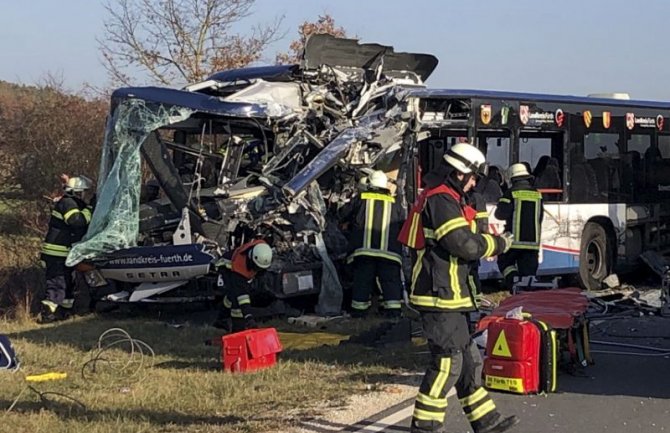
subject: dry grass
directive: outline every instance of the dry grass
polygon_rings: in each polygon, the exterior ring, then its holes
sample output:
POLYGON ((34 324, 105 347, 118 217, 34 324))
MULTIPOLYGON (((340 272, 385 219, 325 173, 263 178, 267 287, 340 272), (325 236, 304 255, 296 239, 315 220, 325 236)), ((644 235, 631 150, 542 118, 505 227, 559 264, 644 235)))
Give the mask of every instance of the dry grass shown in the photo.
POLYGON ((3 417, 3 431, 34 433, 83 432, 252 432, 288 431, 302 419, 315 415, 325 407, 342 405, 350 394, 367 392, 371 385, 390 382, 393 374, 422 365, 425 360, 412 353, 416 351, 410 342, 383 351, 357 345, 321 346, 324 342, 332 343, 346 337, 345 332, 358 332, 375 322, 345 322, 325 331, 302 328, 289 328, 286 324, 276 323, 285 349, 277 365, 271 369, 249 374, 228 374, 220 371, 219 348, 203 345, 204 340, 217 336, 217 330, 207 326, 187 323, 179 329, 151 319, 115 320, 110 318, 89 317, 75 319, 56 325, 40 327, 29 321, 0 322, 0 329, 11 337, 22 362, 22 371, 16 374, 0 373, 0 410, 7 409, 25 385, 24 375, 51 371, 68 372, 66 381, 39 383, 39 390, 62 392, 83 403, 85 410, 59 397, 45 408, 34 393, 24 394, 14 410, 3 417), (147 342, 156 351, 155 366, 142 370, 140 382, 122 374, 86 380, 81 375, 82 367, 90 357, 99 336, 104 330, 120 326, 133 337, 147 342))

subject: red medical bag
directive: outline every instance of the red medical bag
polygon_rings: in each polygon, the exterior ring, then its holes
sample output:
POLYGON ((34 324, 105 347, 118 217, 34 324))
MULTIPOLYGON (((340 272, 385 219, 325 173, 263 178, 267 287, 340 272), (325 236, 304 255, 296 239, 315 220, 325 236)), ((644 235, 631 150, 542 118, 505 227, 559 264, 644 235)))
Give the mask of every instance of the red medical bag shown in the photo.
POLYGON ((543 391, 552 392, 556 390, 557 347, 556 331, 542 322, 531 320, 521 320, 501 318, 489 323, 488 330, 486 357, 484 361, 484 381, 487 388, 523 394, 536 393, 543 391))

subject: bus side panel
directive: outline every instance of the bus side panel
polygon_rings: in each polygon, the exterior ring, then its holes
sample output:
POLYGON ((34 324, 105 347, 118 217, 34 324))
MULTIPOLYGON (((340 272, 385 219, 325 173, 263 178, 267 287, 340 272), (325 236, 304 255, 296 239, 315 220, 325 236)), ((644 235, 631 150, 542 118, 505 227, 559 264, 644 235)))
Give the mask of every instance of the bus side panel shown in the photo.
MULTIPOLYGON (((582 234, 586 223, 593 218, 598 217, 607 218, 613 223, 616 233, 624 233, 625 227, 625 205, 615 204, 587 204, 571 205, 560 203, 545 203, 544 208, 544 213, 539 261, 538 276, 544 276, 577 273, 579 269, 579 258, 582 234)), ((482 259, 479 272, 482 279, 489 279, 502 278, 495 259, 482 259)), ((495 205, 488 205, 490 233, 497 234, 504 232, 505 224, 493 216, 495 209, 495 205)), ((620 241, 623 236, 616 236, 620 241)))

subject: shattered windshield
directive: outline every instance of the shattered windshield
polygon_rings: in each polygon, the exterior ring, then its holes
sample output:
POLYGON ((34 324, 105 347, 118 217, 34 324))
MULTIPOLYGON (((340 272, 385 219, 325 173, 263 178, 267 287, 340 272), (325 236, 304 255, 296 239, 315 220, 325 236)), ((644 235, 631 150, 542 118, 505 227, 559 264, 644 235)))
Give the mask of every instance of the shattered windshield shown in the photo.
POLYGON ((84 260, 136 245, 139 231, 139 203, 141 179, 141 164, 140 147, 150 133, 158 128, 181 121, 189 117, 194 112, 187 108, 151 103, 138 99, 126 99, 118 103, 108 120, 104 139, 96 202, 91 222, 86 235, 80 243, 74 245, 67 259, 67 265, 72 266, 84 260))

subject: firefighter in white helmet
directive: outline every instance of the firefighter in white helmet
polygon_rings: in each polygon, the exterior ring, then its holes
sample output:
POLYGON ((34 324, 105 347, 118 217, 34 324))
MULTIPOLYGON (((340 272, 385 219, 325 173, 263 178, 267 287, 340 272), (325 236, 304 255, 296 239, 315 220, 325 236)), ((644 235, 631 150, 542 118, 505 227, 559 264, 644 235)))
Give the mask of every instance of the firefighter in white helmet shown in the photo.
POLYGON ((399 229, 403 219, 402 209, 388 188, 388 178, 383 171, 375 170, 368 176, 365 189, 356 196, 342 213, 342 218, 351 222, 350 253, 347 262, 354 265, 351 313, 353 317, 365 317, 371 305, 371 297, 378 280, 382 294, 381 311, 386 317, 394 319, 400 317, 402 304, 401 261, 402 246, 397 239, 399 229))
POLYGON ((67 256, 73 244, 81 240, 85 233, 91 220, 92 210, 85 199, 85 195, 92 186, 92 181, 84 176, 66 178, 63 187, 64 193, 62 197, 56 201, 50 217, 48 230, 41 248, 41 260, 46 268, 46 289, 45 296, 42 301, 41 323, 47 323, 67 318, 72 310, 74 302, 74 288, 73 269, 65 266, 67 256))
POLYGON ((235 332, 258 327, 251 311, 250 285, 259 272, 267 270, 271 265, 273 254, 271 247, 262 239, 256 239, 244 244, 237 248, 223 255, 222 260, 217 264, 220 276, 219 280, 222 284, 224 293, 223 306, 213 326, 223 329, 229 332, 235 332))
POLYGON ((533 177, 524 163, 515 163, 510 166, 508 172, 511 182, 511 186, 499 201, 494 214, 496 218, 505 222, 505 229, 513 234, 513 242, 510 250, 498 257, 497 264, 504 278, 505 288, 513 292, 515 283, 519 277, 535 276, 538 266, 538 259, 540 244, 541 227, 543 219, 543 203, 542 196, 532 184, 533 177))
POLYGON ((519 418, 513 416, 503 418, 481 382, 482 361, 475 343, 469 336, 467 313, 476 310, 476 303, 467 283, 472 262, 485 257, 491 257, 506 251, 512 243, 510 237, 481 233, 476 230, 476 210, 467 205, 465 196, 475 185, 479 177, 486 174, 487 167, 484 155, 475 147, 466 143, 454 144, 445 154, 442 164, 424 177, 425 187, 412 207, 400 236, 401 242, 414 249, 416 259, 413 267, 410 298, 411 305, 420 312, 424 335, 428 341, 432 359, 417 393, 410 431, 414 433, 443 431, 448 392, 454 385, 462 408, 475 433, 504 432, 517 423, 519 418))

